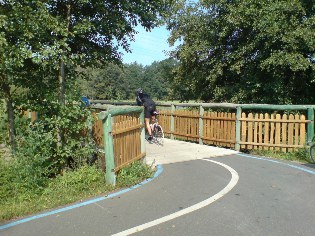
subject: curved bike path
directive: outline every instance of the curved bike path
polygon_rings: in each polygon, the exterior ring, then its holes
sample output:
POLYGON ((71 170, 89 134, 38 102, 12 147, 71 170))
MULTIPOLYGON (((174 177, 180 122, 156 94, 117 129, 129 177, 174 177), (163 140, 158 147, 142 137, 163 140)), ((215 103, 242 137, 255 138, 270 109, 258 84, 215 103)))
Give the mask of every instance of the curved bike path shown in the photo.
POLYGON ((0 235, 127 235, 131 234, 138 235, 315 235, 314 221, 315 217, 315 169, 295 163, 285 162, 245 155, 229 150, 178 141, 166 140, 164 146, 149 145, 147 149, 147 162, 155 165, 161 164, 158 175, 148 183, 112 196, 89 203, 80 207, 72 207, 67 210, 44 215, 29 221, 13 224, 0 230, 0 235))

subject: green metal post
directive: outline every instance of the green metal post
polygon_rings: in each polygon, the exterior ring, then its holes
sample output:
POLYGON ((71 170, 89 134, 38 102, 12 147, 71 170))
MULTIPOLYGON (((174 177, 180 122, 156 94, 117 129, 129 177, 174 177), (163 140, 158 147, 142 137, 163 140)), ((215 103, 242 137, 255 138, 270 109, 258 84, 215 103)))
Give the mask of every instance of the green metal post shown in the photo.
POLYGON ((312 108, 308 108, 307 111, 307 119, 311 121, 311 122, 307 124, 307 142, 308 144, 312 142, 314 138, 314 109, 312 108))
POLYGON ((174 138, 174 126, 175 128, 174 121, 174 113, 176 109, 175 105, 172 104, 171 107, 171 121, 170 119, 171 126, 170 128, 171 136, 172 141, 174 138))
POLYGON ((104 119, 103 120, 104 140, 104 149, 105 155, 106 169, 105 178, 107 183, 114 185, 116 184, 115 166, 114 159, 114 150, 113 145, 112 126, 112 119, 111 114, 107 114, 109 115, 104 119))
POLYGON ((240 151, 240 146, 239 142, 240 144, 241 130, 241 124, 240 119, 241 117, 242 109, 241 107, 237 107, 236 112, 236 125, 235 130, 236 128, 235 133, 235 149, 236 151, 240 151))
POLYGON ((202 105, 200 106, 199 107, 199 144, 201 144, 202 146, 203 142, 203 121, 204 109, 202 105))

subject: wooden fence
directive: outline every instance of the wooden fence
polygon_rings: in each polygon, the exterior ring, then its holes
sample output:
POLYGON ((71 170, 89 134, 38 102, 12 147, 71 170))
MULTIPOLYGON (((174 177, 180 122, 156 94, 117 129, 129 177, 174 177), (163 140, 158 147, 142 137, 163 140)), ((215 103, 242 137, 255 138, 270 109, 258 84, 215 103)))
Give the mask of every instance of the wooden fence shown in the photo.
POLYGON ((27 118, 31 119, 31 122, 33 122, 38 119, 38 113, 34 111, 32 111, 26 110, 28 111, 23 111, 23 115, 26 119, 27 118))
POLYGON ((303 148, 306 144, 306 123, 309 122, 304 115, 298 114, 282 114, 278 114, 258 113, 254 114, 250 113, 248 114, 242 113, 241 119, 241 140, 239 143, 242 149, 246 149, 250 150, 254 149, 267 150, 280 150, 284 152, 291 151, 297 148, 303 148))
MULTIPOLYGON (((200 120, 199 110, 178 110, 172 115, 170 110, 161 110, 159 117, 159 122, 162 126, 164 130, 166 137, 171 137, 171 134, 173 134, 175 139, 179 139, 184 140, 195 142, 199 142, 200 135, 199 118, 200 120), (173 115, 174 119, 174 132, 171 131, 171 119, 173 115)), ((236 121, 234 113, 220 112, 205 112, 202 117, 203 123, 203 129, 202 127, 203 134, 201 138, 203 143, 205 144, 228 147, 234 147, 235 143, 235 121, 236 121)))
MULTIPOLYGON (((239 143, 241 149, 254 150, 252 149, 269 150, 280 150, 284 152, 289 152, 297 148, 305 147, 306 143, 306 127, 310 120, 306 120, 306 116, 302 114, 288 114, 247 113, 243 112, 240 119, 241 123, 240 131, 241 137, 239 143)), ((159 121, 164 128, 167 138, 174 134, 174 138, 184 140, 197 142, 201 137, 202 143, 210 145, 225 147, 234 148, 236 143, 236 113, 226 112, 204 112, 203 116, 199 117, 199 111, 179 110, 173 114, 175 121, 174 128, 174 132, 171 131, 171 123, 170 121, 172 116, 170 110, 161 110, 160 114, 159 121), (200 126, 199 118, 202 118, 202 136, 200 136, 200 126)))
POLYGON ((235 113, 223 112, 205 112, 201 117, 198 110, 178 110, 173 114, 174 120, 174 132, 171 131, 171 117, 172 119, 171 111, 167 110, 161 110, 159 117, 159 123, 163 126, 166 137, 171 137, 171 134, 173 134, 175 139, 179 139, 184 140, 195 142, 199 142, 199 138, 205 144, 226 147, 235 147, 235 124, 236 122, 235 113), (202 120, 202 136, 200 136, 200 117, 202 120))
MULTIPOLYGON (((173 139, 177 139, 224 147, 233 148, 237 150, 245 149, 250 150, 256 149, 265 150, 276 150, 284 152, 289 152, 298 148, 302 148, 309 144, 314 139, 314 105, 268 105, 260 104, 198 103, 185 104, 183 103, 156 103, 159 107, 160 113, 158 119, 164 130, 165 136, 173 139), (217 108, 221 112, 214 112, 217 108)), ((108 101, 97 101, 101 103, 120 105, 135 105, 134 103, 126 102, 115 103, 108 101)))
POLYGON ((143 108, 137 107, 126 107, 120 108, 113 108, 103 111, 98 114, 99 120, 94 123, 93 128, 93 136, 99 148, 105 155, 106 173, 105 176, 107 182, 114 185, 116 182, 116 172, 125 166, 136 160, 142 159, 145 155, 144 117, 143 108))
POLYGON ((136 160, 142 159, 145 155, 145 152, 141 151, 141 130, 144 126, 138 114, 132 113, 134 114, 121 115, 114 117, 113 128, 113 132, 112 132, 114 144, 114 151, 115 171, 116 171, 136 160))

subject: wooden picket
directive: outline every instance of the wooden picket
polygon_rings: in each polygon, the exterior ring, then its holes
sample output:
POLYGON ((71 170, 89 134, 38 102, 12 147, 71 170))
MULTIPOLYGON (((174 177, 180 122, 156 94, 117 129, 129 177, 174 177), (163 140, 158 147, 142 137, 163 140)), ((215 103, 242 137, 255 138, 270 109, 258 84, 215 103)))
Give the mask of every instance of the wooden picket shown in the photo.
POLYGON ((157 119, 158 119, 158 123, 163 127, 164 135, 166 137, 170 137, 171 135, 171 117, 172 113, 171 110, 160 110, 160 112, 157 119))
POLYGON ((112 131, 114 146, 114 153, 115 171, 116 171, 136 160, 141 159, 145 154, 141 152, 141 137, 140 139, 141 132, 140 128, 144 126, 141 124, 139 116, 134 114, 128 115, 120 115, 114 117, 113 128, 113 133, 112 131))
POLYGON ((306 121, 305 115, 301 115, 297 114, 296 115, 290 114, 289 116, 286 114, 281 115, 279 114, 271 114, 269 119, 269 114, 254 114, 250 113, 248 114, 242 113, 241 120, 241 126, 242 124, 241 133, 241 148, 250 150, 255 149, 273 150, 285 152, 289 152, 296 148, 301 148, 305 146, 305 134, 307 119, 306 121))
POLYGON ((203 116, 203 135, 202 139, 205 144, 214 145, 225 147, 233 147, 235 144, 235 113, 219 112, 205 112, 203 116))
POLYGON ((194 110, 190 111, 191 110, 177 110, 174 114, 174 131, 173 133, 175 138, 177 139, 190 141, 197 142, 199 137, 199 114, 198 110, 194 110))
POLYGON ((103 149, 104 143, 104 135, 102 123, 102 120, 95 120, 93 126, 92 125, 92 130, 93 138, 96 144, 99 149, 103 149))

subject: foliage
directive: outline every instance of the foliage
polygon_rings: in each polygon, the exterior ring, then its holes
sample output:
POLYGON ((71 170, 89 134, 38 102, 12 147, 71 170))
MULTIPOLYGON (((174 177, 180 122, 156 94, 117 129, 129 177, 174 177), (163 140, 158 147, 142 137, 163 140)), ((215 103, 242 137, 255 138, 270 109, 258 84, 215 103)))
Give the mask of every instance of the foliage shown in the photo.
POLYGON ((77 104, 67 104, 67 106, 60 106, 59 102, 46 101, 46 109, 38 110, 39 119, 32 123, 22 118, 18 124, 17 135, 17 146, 16 157, 19 159, 23 159, 32 157, 39 158, 51 168, 53 173, 57 174, 65 168, 74 168, 86 163, 95 151, 95 146, 91 136, 89 133, 90 125, 92 122, 92 117, 89 110, 77 104), (60 130, 63 130, 62 145, 59 145, 60 140, 58 140, 57 135, 60 130))
POLYGON ((153 171, 150 166, 144 165, 141 161, 137 161, 119 171, 117 178, 117 185, 120 186, 131 186, 140 182, 145 179, 150 178, 152 177, 153 171))
POLYGON ((127 64, 120 66, 113 64, 108 64, 103 68, 85 68, 87 69, 79 68, 78 70, 81 75, 80 86, 82 93, 94 99, 115 100, 135 99, 135 92, 137 88, 142 87, 152 98, 160 100, 165 99, 171 99, 170 92, 170 86, 169 81, 173 74, 172 72, 176 65, 176 61, 172 59, 167 59, 160 62, 155 62, 148 66, 143 66, 137 63, 127 64))
POLYGON ((1 179, 0 186, 0 205, 5 204, 9 201, 14 198, 18 201, 28 201, 32 195, 41 193, 48 183, 48 179, 46 175, 48 171, 42 164, 40 159, 33 157, 34 158, 29 158, 14 160, 8 163, 0 159, 0 181, 1 179))
MULTIPOLYGON (((29 214, 70 203, 88 197, 111 191, 113 187, 105 184, 104 175, 101 171, 94 166, 83 166, 74 171, 69 171, 52 179, 46 177, 42 178, 44 180, 45 184, 40 185, 40 188, 33 186, 31 178, 19 178, 16 174, 16 163, 12 163, 11 165, 5 165, 2 162, 0 166, 1 171, 0 178, 1 178, 0 205, 2 210, 0 216, 0 221, 7 220, 15 217, 29 214)), ((23 170, 22 168, 18 170, 23 170)))
POLYGON ((294 151, 286 153, 280 151, 270 150, 251 150, 250 153, 256 155, 268 157, 285 160, 292 161, 296 161, 304 163, 306 163, 310 162, 309 152, 305 149, 298 149, 294 151))
POLYGON ((315 62, 314 58, 315 46, 315 1, 301 0, 278 1, 274 0, 251 1, 245 0, 236 1, 218 0, 203 0, 197 4, 180 0, 167 25, 172 31, 170 42, 174 43, 179 39, 181 44, 172 53, 180 62, 176 77, 173 82, 175 91, 179 91, 182 100, 195 98, 206 101, 227 102, 241 102, 287 104, 309 104, 315 102, 314 92, 315 88, 315 62), (273 96, 265 96, 269 93, 273 96))
POLYGON ((173 59, 169 58, 164 60, 160 62, 154 62, 150 65, 145 67, 144 70, 144 78, 140 87, 147 88, 144 90, 153 95, 151 96, 158 100, 163 100, 176 99, 176 97, 172 97, 172 94, 170 94, 171 86, 169 82, 174 77, 173 72, 176 66, 177 62, 173 59))
POLYGON ((99 170, 96 166, 83 165, 83 166, 74 171, 68 171, 54 179, 52 179, 46 189, 43 191, 42 196, 43 198, 48 197, 52 195, 56 196, 69 195, 71 199, 72 197, 78 195, 82 192, 87 192, 91 194, 95 194, 98 189, 100 184, 109 188, 109 186, 106 186, 104 175, 104 173, 99 170))
POLYGON ((109 1, 95 0, 92 5, 89 1, 84 0, 74 1, 70 0, 62 1, 47 0, 43 1, 18 1, 7 1, 1 2, 1 11, 0 26, 3 30, 0 39, 0 43, 11 48, 6 48, 12 50, 6 51, 3 47, 1 58, 7 62, 18 62, 21 66, 25 65, 25 59, 31 59, 34 63, 44 65, 51 61, 59 70, 59 61, 61 60, 70 64, 88 64, 107 61, 119 60, 121 55, 118 51, 119 46, 129 52, 129 45, 128 40, 132 40, 136 32, 134 29, 139 23, 149 31, 159 23, 159 18, 167 12, 172 1, 167 2, 160 0, 138 1, 134 2, 126 1, 109 1), (3 56, 7 54, 11 56, 7 58, 3 56))
MULTIPOLYGON (((14 108, 12 104, 16 104, 12 96, 11 88, 14 86, 28 89, 37 87, 37 91, 42 90, 42 100, 51 98, 46 96, 45 92, 49 94, 52 89, 58 96, 59 105, 65 104, 66 98, 66 81, 71 78, 70 74, 75 66, 101 65, 108 61, 120 62, 121 54, 118 50, 121 46, 124 50, 129 51, 129 40, 132 40, 136 32, 134 28, 140 23, 147 30, 154 28, 168 9, 172 1, 155 0, 130 2, 131 1, 107 1, 95 0, 92 5, 90 1, 83 0, 75 1, 70 0, 62 1, 46 0, 24 1, 20 0, 16 1, 8 1, 0 1, 0 80, 0 91, 6 100, 8 108, 8 115, 11 146, 15 146, 14 141, 14 108)), ((61 130, 58 136, 64 136, 61 130)), ((72 79, 77 78, 72 75, 72 79)))
POLYGON ((126 91, 127 84, 131 83, 124 78, 125 74, 122 68, 118 65, 110 63, 106 67, 100 68, 85 68, 87 69, 80 68, 81 75, 80 86, 82 93, 86 95, 91 98, 98 99, 123 99, 127 96, 126 91))
POLYGON ((27 185, 30 186, 29 182, 31 179, 18 178, 16 174, 16 163, 4 163, 0 158, 0 222, 11 219, 16 217, 34 213, 47 209, 56 207, 82 200, 86 198, 101 195, 99 194, 106 195, 112 191, 121 187, 125 187, 130 186, 131 183, 137 183, 149 177, 149 168, 140 162, 129 167, 125 170, 121 171, 123 175, 119 174, 117 178, 120 184, 115 188, 111 185, 107 185, 105 182, 104 173, 99 170, 96 166, 89 166, 85 165, 75 170, 70 170, 52 179, 46 179, 45 184, 41 185, 41 188, 23 188, 27 185))

